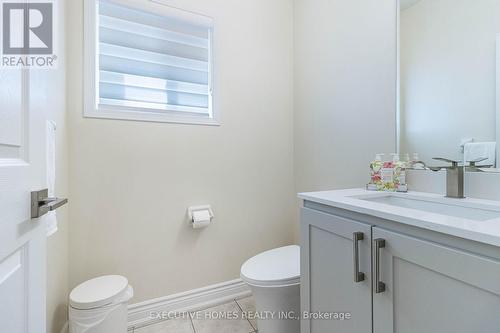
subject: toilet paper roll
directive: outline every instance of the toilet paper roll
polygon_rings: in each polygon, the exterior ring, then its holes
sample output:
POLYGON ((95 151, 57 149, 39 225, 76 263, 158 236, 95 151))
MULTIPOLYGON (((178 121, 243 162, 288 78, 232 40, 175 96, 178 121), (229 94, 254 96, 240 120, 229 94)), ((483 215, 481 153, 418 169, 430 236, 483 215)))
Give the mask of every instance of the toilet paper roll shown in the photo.
POLYGON ((199 211, 194 211, 193 214, 193 221, 192 225, 194 229, 197 229, 207 227, 211 222, 211 215, 209 210, 201 210, 199 211))

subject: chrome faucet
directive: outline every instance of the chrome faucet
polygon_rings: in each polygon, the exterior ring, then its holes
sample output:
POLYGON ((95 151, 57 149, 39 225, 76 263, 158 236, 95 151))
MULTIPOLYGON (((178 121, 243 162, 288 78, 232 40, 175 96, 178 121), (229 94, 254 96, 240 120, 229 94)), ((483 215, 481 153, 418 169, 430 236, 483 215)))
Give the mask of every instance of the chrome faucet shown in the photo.
MULTIPOLYGON (((438 171, 442 169, 446 169, 446 197, 453 198, 465 198, 464 193, 464 179, 465 171, 476 172, 482 172, 482 170, 476 166, 476 163, 481 162, 488 159, 486 158, 482 158, 472 161, 468 161, 469 165, 470 166, 460 165, 460 161, 456 161, 444 158, 432 158, 435 160, 451 163, 451 166, 439 167, 427 167, 432 171, 438 171)), ((492 167, 490 166, 484 166, 487 167, 492 167)))

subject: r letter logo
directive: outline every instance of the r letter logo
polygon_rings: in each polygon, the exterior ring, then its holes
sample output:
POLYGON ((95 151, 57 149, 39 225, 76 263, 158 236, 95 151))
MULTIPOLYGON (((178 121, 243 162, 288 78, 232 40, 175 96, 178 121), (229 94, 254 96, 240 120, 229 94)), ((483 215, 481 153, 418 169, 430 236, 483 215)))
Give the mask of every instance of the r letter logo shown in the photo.
POLYGON ((52 54, 53 50, 53 40, 52 42, 53 30, 52 3, 3 3, 3 54, 52 54))
POLYGON ((57 57, 53 55, 54 49, 54 40, 53 42, 54 30, 53 3, 49 1, 43 2, 13 2, 4 0, 2 4, 2 66, 17 67, 52 67, 54 62, 57 57))

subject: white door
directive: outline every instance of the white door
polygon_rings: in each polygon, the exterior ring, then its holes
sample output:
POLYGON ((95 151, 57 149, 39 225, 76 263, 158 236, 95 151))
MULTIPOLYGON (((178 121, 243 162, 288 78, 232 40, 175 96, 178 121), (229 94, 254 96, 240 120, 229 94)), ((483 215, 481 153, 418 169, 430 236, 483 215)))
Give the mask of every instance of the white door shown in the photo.
POLYGON ((46 183, 45 156, 46 105, 44 101, 49 70, 33 70, 30 74, 27 70, 17 69, 0 69, 0 331, 10 333, 27 332, 34 333, 45 332, 45 302, 46 276, 45 272, 46 250, 46 227, 41 219, 30 219, 30 191, 44 188, 46 183))

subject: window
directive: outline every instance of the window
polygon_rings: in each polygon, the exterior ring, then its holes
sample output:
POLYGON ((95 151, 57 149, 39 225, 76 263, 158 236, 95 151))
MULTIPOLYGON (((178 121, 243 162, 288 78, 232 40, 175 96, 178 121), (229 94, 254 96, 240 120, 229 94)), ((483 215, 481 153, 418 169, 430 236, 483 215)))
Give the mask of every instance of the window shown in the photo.
POLYGON ((213 75, 212 46, 213 23, 210 18, 164 5, 158 0, 85 0, 85 97, 84 116, 88 117, 217 125, 219 121, 214 113, 212 90, 213 75))

